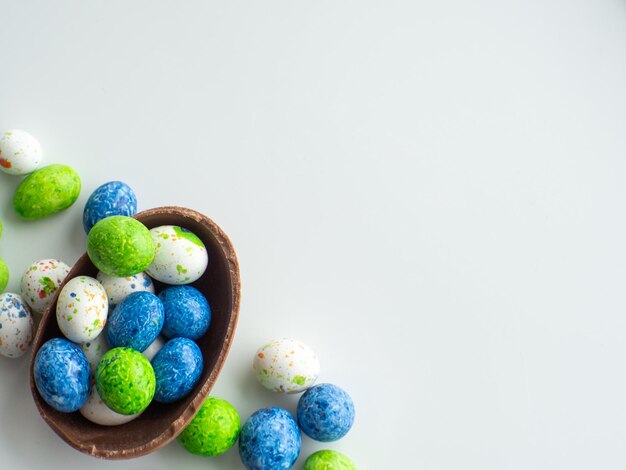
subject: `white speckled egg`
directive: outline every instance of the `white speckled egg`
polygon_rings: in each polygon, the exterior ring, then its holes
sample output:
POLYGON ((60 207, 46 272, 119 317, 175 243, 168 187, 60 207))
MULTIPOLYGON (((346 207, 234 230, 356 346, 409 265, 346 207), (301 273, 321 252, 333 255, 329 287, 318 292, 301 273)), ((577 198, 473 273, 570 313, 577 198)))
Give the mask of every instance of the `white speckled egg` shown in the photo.
POLYGON ((318 377, 320 369, 319 359, 313 350, 305 344, 295 339, 284 338, 274 340, 266 344, 259 349, 254 357, 253 366, 258 381, 266 388, 281 393, 296 393, 301 392, 311 387, 318 377))
POLYGON ((71 268, 63 262, 55 259, 45 259, 34 263, 29 267, 22 277, 21 282, 21 294, 24 299, 29 305, 34 313, 41 314, 49 305, 52 297, 69 272, 71 268))
POLYGON ((70 280, 62 289, 57 300, 56 315, 59 327, 64 335, 70 340, 76 343, 83 343, 95 339, 102 331, 106 323, 108 311, 108 301, 104 287, 94 278, 86 276, 79 276, 70 280))
POLYGON ((150 345, 147 349, 142 352, 143 356, 144 355, 150 362, 156 354, 164 345, 166 341, 160 334, 150 345))
POLYGON ((34 137, 25 131, 19 130, 12 130, 3 133, 0 139, 0 170, 12 175, 24 175, 32 172, 40 166, 42 159, 42 150, 40 145, 34 137))
POLYGON ((151 293, 155 293, 154 285, 151 278, 144 272, 128 277, 118 277, 108 275, 102 272, 98 272, 96 278, 104 287, 108 297, 109 305, 111 308, 116 305, 133 292, 146 291, 151 293))
POLYGON ((167 284, 179 285, 193 282, 202 276, 207 267, 208 261, 208 255, 204 244, 195 234, 183 228, 176 226, 160 226, 150 230, 156 246, 156 253, 153 261, 146 271, 151 277, 167 284))
POLYGON ((91 367, 92 374, 94 374, 98 364, 105 353, 111 348, 107 340, 106 328, 95 338, 80 344, 79 346, 85 355, 91 367))
POLYGON ((18 294, 10 293, 5 293, 0 295, 0 354, 6 357, 13 358, 20 357, 26 352, 32 341, 33 335, 33 320, 31 312, 28 306, 18 294))
POLYGON ((107 407, 100 397, 98 393, 95 385, 93 385, 88 399, 79 411, 85 418, 94 423, 105 426, 114 426, 123 424, 131 421, 141 415, 141 413, 130 415, 123 415, 116 412, 107 407))

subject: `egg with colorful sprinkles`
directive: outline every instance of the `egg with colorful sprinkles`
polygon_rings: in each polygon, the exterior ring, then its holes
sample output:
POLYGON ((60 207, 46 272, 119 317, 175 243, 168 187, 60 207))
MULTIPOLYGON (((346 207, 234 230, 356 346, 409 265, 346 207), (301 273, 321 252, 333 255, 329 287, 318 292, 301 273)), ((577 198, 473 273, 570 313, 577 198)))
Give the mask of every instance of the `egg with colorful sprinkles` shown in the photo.
POLYGON ((129 295, 135 292, 147 291, 145 292, 155 293, 155 288, 151 278, 144 272, 138 273, 131 276, 123 277, 111 276, 99 271, 96 278, 104 287, 107 294, 110 306, 117 305, 129 295))
POLYGON ((108 299, 103 286, 94 278, 87 276, 79 276, 68 281, 62 289, 58 297, 56 309, 56 317, 60 330, 67 338, 76 343, 81 343, 93 340, 101 333, 107 321, 108 307, 108 299))
POLYGON ((156 383, 154 371, 149 361, 139 352, 133 349, 124 347, 119 347, 110 350, 104 355, 96 370, 95 379, 97 390, 101 398, 108 407, 119 414, 130 415, 141 413, 150 403, 154 396, 156 383))
POLYGON ((79 410, 88 399, 90 388, 90 366, 84 354, 77 345, 63 338, 53 338, 42 345, 35 358, 33 375, 36 387, 43 400, 56 410, 67 413, 79 410))
POLYGON ((299 393, 311 387, 318 377, 320 370, 320 362, 313 349, 298 340, 287 338, 272 340, 257 351, 253 361, 253 367, 257 379, 265 388, 280 393, 299 393))
POLYGON ((40 166, 42 159, 42 149, 38 141, 30 134, 22 130, 16 129, 4 132, 0 138, 0 169, 6 173, 12 175, 24 175, 32 172, 40 166))
POLYGON ((153 278, 166 284, 179 285, 192 283, 201 277, 208 265, 208 254, 204 244, 193 232, 178 226, 167 225, 154 228, 149 230, 156 246, 156 253, 154 259, 146 271, 153 278))
POLYGON ((21 279, 21 294, 24 299, 29 305, 34 313, 41 314, 50 304, 53 295, 58 289, 70 270, 70 267, 62 261, 54 259, 45 259, 33 263, 27 269, 21 279))
POLYGON ((99 186, 89 197, 85 205, 83 213, 83 226, 86 233, 88 234, 92 227, 99 221, 107 217, 115 215, 130 216, 134 215, 137 211, 137 200, 134 191, 126 184, 120 181, 112 181, 99 186))
POLYGON ((32 315, 28 306, 18 294, 10 293, 0 294, 0 355, 11 358, 16 358, 22 356, 26 352, 32 341, 34 328, 32 315))
POLYGON ((95 385, 93 385, 89 397, 83 406, 79 410, 82 415, 91 422, 104 426, 115 426, 127 423, 141 415, 141 413, 126 415, 120 414, 110 409, 101 398, 95 385))

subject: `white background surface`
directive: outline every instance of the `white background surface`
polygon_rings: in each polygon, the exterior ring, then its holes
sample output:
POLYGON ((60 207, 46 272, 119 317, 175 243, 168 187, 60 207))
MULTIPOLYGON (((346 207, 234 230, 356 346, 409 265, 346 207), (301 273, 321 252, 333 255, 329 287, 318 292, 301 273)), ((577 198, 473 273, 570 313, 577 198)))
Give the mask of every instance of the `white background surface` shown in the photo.
MULTIPOLYGON (((624 371, 626 347, 626 2, 620 0, 396 1, 359 1, 187 2, 0 2, 0 129, 23 128, 36 136, 44 147, 46 163, 70 163, 83 177, 83 193, 74 208, 34 224, 18 221, 9 206, 18 179, 0 174, 0 216, 6 225, 0 252, 13 270, 12 290, 26 266, 38 258, 59 257, 72 264, 85 249, 80 214, 90 192, 106 180, 122 179, 135 188, 141 209, 173 204, 191 207, 212 217, 232 236, 242 268, 243 302, 234 346, 213 393, 232 401, 244 420, 256 409, 270 404, 294 409, 297 397, 278 397, 256 385, 250 366, 256 348, 270 338, 293 335, 315 348, 323 361, 320 381, 337 383, 352 394, 358 411, 355 426, 345 439, 326 446, 305 437, 299 466, 312 451, 325 446, 348 453, 362 469, 625 469, 626 381, 624 371)), ((191 456, 175 443, 152 455, 130 462, 100 462, 68 448, 38 417, 28 389, 28 357, 0 360, 0 452, 3 468, 211 468, 240 468, 237 449, 213 460, 191 456)))

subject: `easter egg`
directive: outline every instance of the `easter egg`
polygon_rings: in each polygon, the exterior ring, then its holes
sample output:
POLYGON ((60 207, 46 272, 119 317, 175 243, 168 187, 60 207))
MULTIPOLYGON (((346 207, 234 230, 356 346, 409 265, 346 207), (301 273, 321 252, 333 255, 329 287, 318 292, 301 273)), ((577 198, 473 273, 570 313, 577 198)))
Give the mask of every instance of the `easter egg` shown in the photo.
POLYGON ((143 272, 138 273, 131 276, 124 277, 110 276, 100 271, 97 275, 96 278, 104 287, 107 294, 110 306, 117 305, 127 296, 134 292, 146 291, 151 293, 155 292, 154 284, 149 276, 143 272))
POLYGON ((62 333, 73 342, 80 343, 86 342, 94 339, 101 333, 107 321, 108 303, 106 293, 102 285, 94 278, 87 276, 78 276, 67 282, 61 290, 58 297, 56 308, 56 314, 57 322, 62 333))
POLYGON ((318 377, 320 369, 319 359, 313 350, 305 344, 295 339, 284 338, 274 340, 261 347, 257 352, 253 361, 253 367, 257 379, 265 388, 281 393, 299 393, 311 387, 318 377))
POLYGON ((110 409, 104 402, 99 395, 95 384, 91 389, 89 397, 83 406, 79 410, 82 415, 91 422, 104 426, 114 426, 124 424, 133 420, 138 417, 141 413, 126 415, 120 414, 110 409))
POLYGON ((6 287, 8 283, 10 275, 8 267, 5 261, 1 259, 0 260, 0 293, 2 293, 6 287))
POLYGON ((352 399, 343 389, 331 384, 320 384, 310 388, 301 396, 297 406, 297 417, 299 426, 306 435, 318 441, 327 442, 338 440, 347 434, 354 422, 355 412, 352 399))
POLYGON ((53 338, 42 345, 36 356, 34 364, 34 379, 37 390, 46 403, 55 409, 62 412, 71 412, 79 410, 88 398, 90 388, 89 375, 90 371, 89 364, 83 353, 77 345, 63 338, 53 338))
POLYGON ((314 453, 307 458, 304 464, 303 470, 357 470, 356 466, 352 461, 352 460, 342 453, 334 450, 321 450, 314 453))
POLYGON ((100 361, 106 352, 112 348, 107 341, 106 326, 105 329, 95 338, 80 344, 79 345, 90 365, 92 377, 93 376, 100 361))
POLYGON ((29 308, 19 295, 12 293, 0 294, 0 355, 11 358, 20 357, 26 352, 32 341, 34 325, 32 316, 29 308))
POLYGON ((203 359, 200 349, 195 342, 186 338, 174 338, 166 343, 151 361, 156 379, 156 390, 154 398, 157 402, 169 403, 177 400, 187 395, 197 383, 202 373, 203 365, 203 359))
POLYGON ((124 216, 112 216, 101 220, 92 227, 87 238, 87 251, 90 259, 99 270, 111 276, 125 277, 134 275, 146 270, 154 258, 155 252, 155 244, 149 231, 142 223, 130 217, 124 216))
POLYGON ((193 454, 207 456, 217 456, 229 450, 236 443, 240 430, 240 419, 237 410, 225 400, 213 397, 208 397, 197 414, 181 433, 178 438, 184 448, 193 454))
POLYGON ((32 172, 40 166, 42 159, 42 149, 38 141, 30 134, 21 130, 12 130, 4 132, 0 138, 0 170, 12 175, 24 175, 32 172))
POLYGON ((98 393, 106 405, 115 412, 125 415, 133 415, 141 412, 150 404, 155 392, 155 374, 149 361, 139 352, 131 348, 119 347, 110 350, 104 355, 96 370, 95 381, 98 393))
POLYGON ((151 362, 154 357, 162 348, 166 342, 164 338, 160 334, 146 349, 141 352, 151 362))
POLYGON ((58 289, 70 270, 69 266, 63 262, 55 259, 45 259, 36 262, 29 266, 21 279, 21 294, 24 299, 29 305, 34 313, 41 314, 49 305, 53 295, 58 289))
POLYGON ((14 209, 18 215, 27 220, 37 220, 54 214, 70 207, 79 196, 81 188, 81 181, 79 175, 71 168, 65 165, 55 164, 40 168, 29 175, 20 183, 14 195, 13 202, 14 209))
POLYGON ((147 269, 148 274, 153 278, 167 284, 178 285, 191 283, 201 277, 207 267, 208 261, 208 255, 204 244, 195 234, 181 227, 168 225, 152 228, 150 232, 156 246, 156 253, 153 261, 147 269))
POLYGON ((119 303, 108 316, 107 338, 109 343, 112 347, 129 347, 141 352, 148 348, 160 333, 164 320, 164 310, 162 302, 156 295, 146 291, 132 293, 119 303))
POLYGON ((197 339, 204 335, 209 327, 211 319, 211 309, 204 295, 196 288, 189 286, 173 286, 162 290, 159 297, 163 303, 165 311, 165 321, 163 327, 163 333, 167 338, 184 337, 192 339, 197 339))
POLYGON ((84 208, 83 215, 83 226, 86 233, 88 234, 92 227, 99 221, 107 217, 115 215, 130 216, 134 215, 137 211, 137 202, 135 194, 131 188, 125 183, 118 181, 112 181, 104 184, 97 188, 89 197, 84 208))
POLYGON ((247 469, 290 469, 295 463, 299 455, 301 446, 301 435, 296 422, 292 416, 287 410, 276 407, 269 407, 257 411, 250 416, 241 429, 239 440, 239 451, 242 462, 247 469))

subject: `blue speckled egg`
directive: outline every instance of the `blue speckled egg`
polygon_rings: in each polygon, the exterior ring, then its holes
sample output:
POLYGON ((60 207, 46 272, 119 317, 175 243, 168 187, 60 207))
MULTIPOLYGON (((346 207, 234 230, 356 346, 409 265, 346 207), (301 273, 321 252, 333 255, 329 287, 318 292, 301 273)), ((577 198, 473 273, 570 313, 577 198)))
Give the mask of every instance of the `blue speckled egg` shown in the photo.
POLYGON ((297 415, 298 423, 303 432, 313 439, 323 442, 335 441, 345 436, 353 425, 355 414, 354 404, 350 396, 341 388, 331 384, 319 384, 308 389, 299 400, 297 407, 297 415))
POLYGON ((164 289, 159 295, 165 309, 165 320, 163 328, 163 333, 167 338, 183 337, 191 339, 198 339, 208 330, 211 320, 211 310, 207 300, 201 292, 195 288, 190 286, 175 286, 164 289))
POLYGON ((26 353, 31 343, 33 337, 34 325, 33 318, 30 310, 19 294, 9 293, 4 293, 0 295, 0 355, 11 358, 16 358, 21 356, 26 353))
POLYGON ((113 310, 109 315, 107 327, 107 339, 111 347, 129 347, 141 352, 148 348, 160 333, 164 322, 164 308, 160 299, 155 295, 146 291, 131 293, 119 304, 113 310))
POLYGON ((156 391, 154 397, 156 401, 167 403, 175 401, 187 395, 197 383, 202 373, 203 365, 203 359, 200 349, 195 342, 186 338, 174 338, 166 343, 154 357, 151 363, 153 367, 156 379, 156 391))
POLYGON ((291 469, 299 456, 301 445, 301 435, 295 420, 287 410, 276 407, 270 407, 259 410, 251 415, 241 429, 239 440, 239 451, 242 462, 247 469, 291 469))
POLYGON ((90 365, 84 354, 77 345, 63 338, 53 338, 42 345, 36 356, 34 364, 34 378, 36 387, 43 399, 53 408, 62 412, 74 412, 81 408, 88 398, 90 389, 90 365))
POLYGON ((86 203, 83 214, 83 224, 85 232, 88 234, 92 227, 99 221, 107 217, 115 215, 132 216, 137 212, 137 202, 135 194, 131 188, 125 183, 118 181, 112 181, 104 184, 97 188, 91 195, 86 203))

